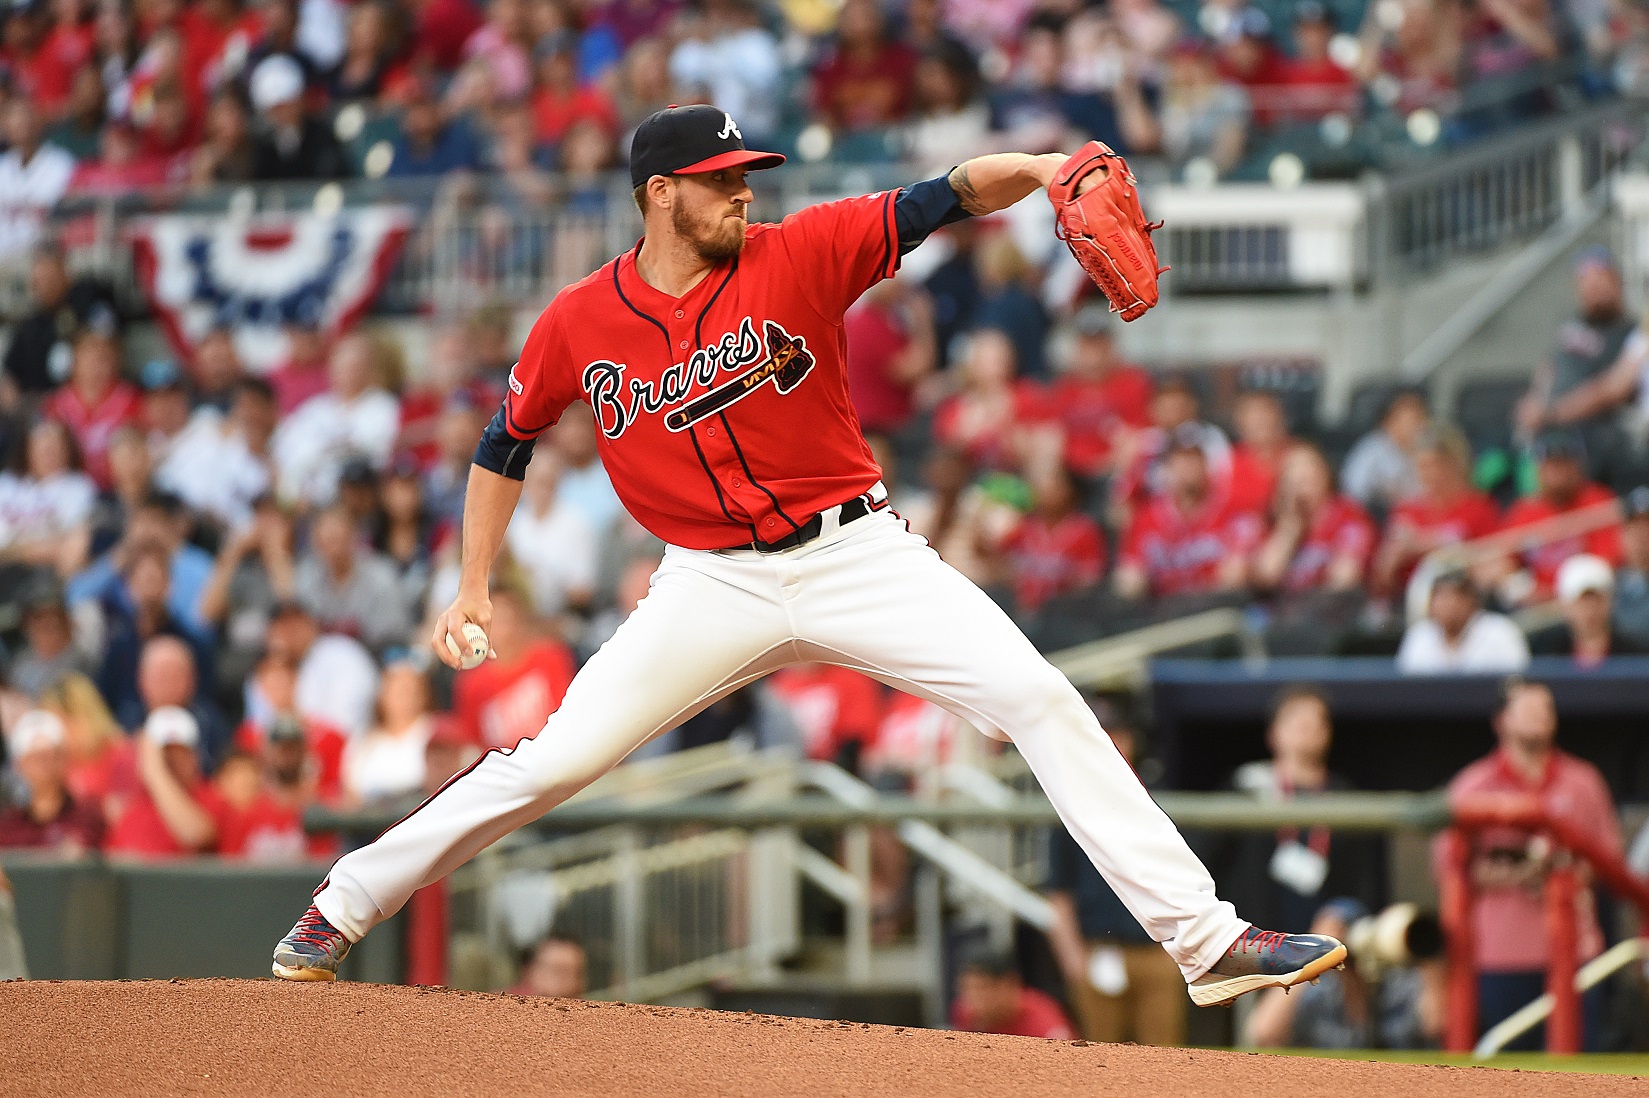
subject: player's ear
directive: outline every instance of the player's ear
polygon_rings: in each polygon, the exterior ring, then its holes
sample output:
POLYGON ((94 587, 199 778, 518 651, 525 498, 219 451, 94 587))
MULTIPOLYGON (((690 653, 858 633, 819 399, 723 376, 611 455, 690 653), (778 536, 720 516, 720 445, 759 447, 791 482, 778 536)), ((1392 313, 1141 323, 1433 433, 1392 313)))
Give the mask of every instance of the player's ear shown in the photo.
POLYGON ((655 175, 649 179, 646 185, 649 203, 656 204, 665 209, 669 209, 673 203, 675 189, 673 185, 673 180, 661 175, 655 175))

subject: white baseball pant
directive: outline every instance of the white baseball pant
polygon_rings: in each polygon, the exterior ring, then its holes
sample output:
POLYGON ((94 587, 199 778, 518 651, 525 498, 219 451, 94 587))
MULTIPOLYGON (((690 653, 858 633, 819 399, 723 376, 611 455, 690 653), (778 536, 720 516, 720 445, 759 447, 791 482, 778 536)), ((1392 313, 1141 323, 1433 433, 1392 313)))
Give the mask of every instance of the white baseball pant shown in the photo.
POLYGON ((838 527, 831 509, 821 538, 785 552, 667 550, 647 595, 615 634, 584 666, 539 734, 512 749, 492 751, 373 843, 339 858, 314 901, 326 918, 354 941, 401 908, 413 892, 444 877, 494 841, 551 810, 652 738, 738 688, 793 662, 821 662, 849 667, 950 709, 985 733, 1014 742, 1071 833, 1143 928, 1175 958, 1188 982, 1202 975, 1249 926, 1216 894, 1209 874, 1121 757, 1076 689, 1046 661, 1000 608, 886 509, 838 527))

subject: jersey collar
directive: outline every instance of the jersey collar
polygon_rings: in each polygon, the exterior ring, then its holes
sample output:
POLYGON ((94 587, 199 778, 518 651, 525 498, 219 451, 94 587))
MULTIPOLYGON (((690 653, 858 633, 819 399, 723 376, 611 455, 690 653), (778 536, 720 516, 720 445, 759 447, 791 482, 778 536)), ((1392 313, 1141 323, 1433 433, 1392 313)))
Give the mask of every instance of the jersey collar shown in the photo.
POLYGON ((676 309, 688 310, 688 303, 696 302, 702 295, 720 284, 730 261, 719 263, 697 284, 680 297, 673 297, 653 286, 640 276, 637 266, 637 260, 643 241, 639 241, 618 260, 618 276, 622 290, 634 306, 651 316, 666 322, 673 319, 676 309))

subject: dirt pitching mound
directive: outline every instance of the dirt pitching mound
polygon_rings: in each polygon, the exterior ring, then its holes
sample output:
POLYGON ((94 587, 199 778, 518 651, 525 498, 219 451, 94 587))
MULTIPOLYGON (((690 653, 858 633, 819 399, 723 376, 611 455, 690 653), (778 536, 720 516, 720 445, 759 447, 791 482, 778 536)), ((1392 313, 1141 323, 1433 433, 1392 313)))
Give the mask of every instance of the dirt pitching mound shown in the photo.
POLYGON ((524 1095, 815 1096, 1123 1095, 1133 1098, 1259 1095, 1269 1098, 1373 1096, 1499 1098, 1643 1094, 1643 1080, 1285 1058, 1239 1053, 1097 1045, 634 1005, 576 1002, 362 984, 299 984, 233 980, 120 982, 19 982, 0 984, 0 1095, 17 1096, 154 1095, 324 1095, 328 1098, 423 1098, 436 1095, 524 1095))

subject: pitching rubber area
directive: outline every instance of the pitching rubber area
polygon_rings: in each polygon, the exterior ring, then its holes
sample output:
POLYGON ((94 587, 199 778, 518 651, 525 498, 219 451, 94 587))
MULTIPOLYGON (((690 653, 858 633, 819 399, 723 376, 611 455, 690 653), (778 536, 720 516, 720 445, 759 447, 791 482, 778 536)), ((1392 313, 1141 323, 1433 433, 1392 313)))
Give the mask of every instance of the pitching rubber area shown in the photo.
POLYGON ((1643 1095, 1649 1082, 1635 1078, 1278 1057, 1245 1053, 1110 1046, 633 1005, 576 1002, 350 983, 206 980, 107 982, 13 982, 0 985, 0 1095, 308 1095, 410 1098, 443 1095, 775 1096, 942 1096, 1111 1095, 1135 1098, 1354 1096, 1497 1098, 1643 1095))

